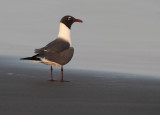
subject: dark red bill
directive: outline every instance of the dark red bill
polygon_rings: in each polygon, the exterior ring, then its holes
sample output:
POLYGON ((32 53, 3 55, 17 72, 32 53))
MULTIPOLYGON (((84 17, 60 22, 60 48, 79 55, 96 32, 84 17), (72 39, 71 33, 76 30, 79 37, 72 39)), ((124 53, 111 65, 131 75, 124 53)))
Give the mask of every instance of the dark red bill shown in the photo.
POLYGON ((75 22, 78 22, 83 23, 83 21, 79 19, 75 19, 75 22))

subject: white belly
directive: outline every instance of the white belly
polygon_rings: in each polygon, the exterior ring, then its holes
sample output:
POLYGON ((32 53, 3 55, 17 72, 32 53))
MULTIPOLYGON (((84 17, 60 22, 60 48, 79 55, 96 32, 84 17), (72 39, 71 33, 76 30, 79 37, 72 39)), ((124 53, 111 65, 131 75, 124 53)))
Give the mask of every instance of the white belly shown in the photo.
POLYGON ((50 65, 60 67, 61 67, 63 66, 55 62, 50 61, 44 58, 40 58, 42 63, 47 64, 45 65, 50 65))

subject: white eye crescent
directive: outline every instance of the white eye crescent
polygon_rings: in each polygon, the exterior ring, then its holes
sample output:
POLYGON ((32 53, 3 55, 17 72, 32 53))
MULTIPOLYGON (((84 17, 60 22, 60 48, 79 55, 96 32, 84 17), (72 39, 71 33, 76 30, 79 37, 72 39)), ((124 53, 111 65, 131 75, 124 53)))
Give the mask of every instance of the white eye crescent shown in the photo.
POLYGON ((68 20, 71 20, 71 17, 68 17, 68 20))

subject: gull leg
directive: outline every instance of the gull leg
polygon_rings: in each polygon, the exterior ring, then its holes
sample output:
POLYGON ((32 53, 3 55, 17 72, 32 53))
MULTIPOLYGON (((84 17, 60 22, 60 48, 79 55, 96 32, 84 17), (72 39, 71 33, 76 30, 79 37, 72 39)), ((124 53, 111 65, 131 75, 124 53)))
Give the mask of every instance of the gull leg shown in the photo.
POLYGON ((63 65, 61 68, 61 78, 60 82, 64 82, 63 77, 63 65))
POLYGON ((53 72, 52 64, 50 69, 51 71, 51 77, 50 81, 56 81, 52 79, 54 78, 53 77, 52 70, 53 72))

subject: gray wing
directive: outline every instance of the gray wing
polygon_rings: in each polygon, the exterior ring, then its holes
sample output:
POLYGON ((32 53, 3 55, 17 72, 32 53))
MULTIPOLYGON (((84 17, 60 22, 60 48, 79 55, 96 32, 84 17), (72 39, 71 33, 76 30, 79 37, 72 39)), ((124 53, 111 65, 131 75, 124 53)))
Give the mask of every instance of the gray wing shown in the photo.
POLYGON ((55 62, 59 64, 64 65, 68 63, 72 58, 74 53, 74 49, 75 48, 71 47, 67 49, 62 51, 63 52, 58 53, 54 53, 54 55, 51 53, 47 53, 45 54, 45 58, 53 62, 55 62))
POLYGON ((35 49, 35 53, 39 54, 43 54, 49 52, 53 54, 54 53, 58 53, 63 51, 64 50, 69 48, 70 46, 70 44, 64 40, 59 38, 51 42, 44 47, 39 49, 35 49))

